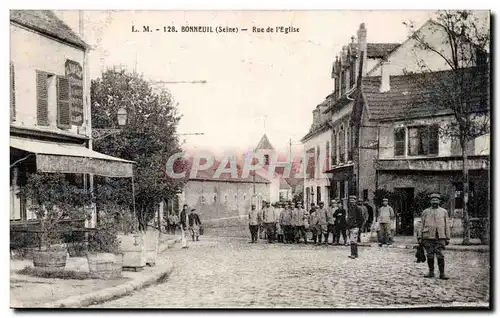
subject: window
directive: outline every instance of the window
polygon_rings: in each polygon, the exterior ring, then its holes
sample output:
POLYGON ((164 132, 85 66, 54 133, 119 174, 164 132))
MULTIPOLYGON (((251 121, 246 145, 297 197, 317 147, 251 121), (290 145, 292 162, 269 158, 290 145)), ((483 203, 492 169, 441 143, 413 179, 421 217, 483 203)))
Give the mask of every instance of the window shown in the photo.
POLYGON ((70 97, 70 83, 68 78, 62 77, 57 77, 57 124, 59 128, 65 129, 69 128, 71 124, 70 97))
POLYGON ((307 164, 307 168, 306 172, 309 179, 312 178, 314 178, 315 174, 315 163, 314 148, 311 148, 307 151, 306 156, 307 164))
POLYGON ((204 203, 205 202, 205 198, 202 194, 201 198, 201 202, 204 203))
POLYGON ((406 139, 405 141, 406 136, 404 127, 394 128, 394 155, 397 156, 404 156, 405 152, 405 147, 406 139))
POLYGON ((228 200, 228 196, 226 193, 224 196, 224 201, 226 204, 228 200))
POLYGON ((243 200, 245 201, 247 197, 248 196, 244 195, 243 200))
POLYGON ((213 197, 213 202, 216 203, 217 201, 217 194, 214 194, 213 197))
POLYGON ((348 161, 352 161, 353 159, 352 142, 352 127, 348 127, 347 132, 347 149, 348 161))
POLYGON ((316 148, 316 161, 318 164, 318 172, 319 174, 321 169, 320 152, 320 148, 318 145, 316 148))
POLYGON ((343 127, 341 127, 338 135, 339 153, 339 162, 342 163, 344 162, 345 158, 345 133, 343 127))
POLYGON ((350 64, 349 68, 349 72, 350 88, 354 87, 355 85, 355 60, 353 59, 350 64))
POLYGON ((10 66, 10 119, 11 121, 15 121, 16 114, 15 113, 15 80, 14 65, 11 61, 10 66))
POLYGON ((432 126, 408 127, 408 155, 412 156, 421 155, 437 155, 438 153, 439 140, 438 135, 438 125, 430 125, 432 126))
MULTIPOLYGON (((457 182, 453 185, 455 185, 455 209, 463 209, 463 193, 464 195, 463 188, 463 183, 461 182, 457 182)), ((469 195, 468 200, 469 205, 469 210, 470 208, 471 199, 474 198, 474 184, 473 182, 469 182, 469 190, 468 188, 469 195)))
POLYGON ((319 186, 317 186, 317 191, 316 189, 317 195, 317 203, 318 205, 320 201, 321 203, 321 187, 319 186))
POLYGON ((265 165, 269 165, 270 164, 269 161, 269 155, 267 154, 265 155, 264 156, 264 163, 265 165))
POLYGON ((332 156, 332 165, 336 165, 337 163, 337 134, 334 129, 333 133, 332 140, 331 158, 332 156))
POLYGON ((326 143, 325 161, 325 169, 323 170, 327 170, 330 169, 330 162, 329 158, 330 150, 330 145, 328 141, 326 143))
POLYGON ((341 78, 341 87, 340 91, 342 97, 346 91, 346 72, 344 71, 342 71, 340 76, 341 78))

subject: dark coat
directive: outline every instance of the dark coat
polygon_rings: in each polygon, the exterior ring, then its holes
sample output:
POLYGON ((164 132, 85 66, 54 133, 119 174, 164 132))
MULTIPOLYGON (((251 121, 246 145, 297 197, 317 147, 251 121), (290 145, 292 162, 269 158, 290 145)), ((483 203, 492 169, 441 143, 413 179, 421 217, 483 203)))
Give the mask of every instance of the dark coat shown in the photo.
POLYGON ((374 217, 374 211, 373 207, 369 204, 365 204, 365 206, 368 212, 368 218, 367 223, 369 224, 373 223, 374 217))
POLYGON ((184 228, 184 231, 187 227, 186 220, 186 214, 187 212, 183 210, 182 212, 181 210, 180 217, 180 223, 183 230, 184 228))
POLYGON ((189 226, 193 226, 195 224, 197 225, 201 225, 201 222, 198 214, 196 213, 191 213, 193 214, 189 214, 188 217, 189 226))
POLYGON ((335 219, 335 220, 334 224, 339 227, 346 227, 347 224, 346 219, 346 211, 341 207, 340 207, 334 212, 333 216, 335 219))
POLYGON ((361 227, 363 225, 364 221, 363 211, 360 206, 356 205, 349 205, 348 210, 347 223, 347 227, 348 229, 357 228, 361 227))

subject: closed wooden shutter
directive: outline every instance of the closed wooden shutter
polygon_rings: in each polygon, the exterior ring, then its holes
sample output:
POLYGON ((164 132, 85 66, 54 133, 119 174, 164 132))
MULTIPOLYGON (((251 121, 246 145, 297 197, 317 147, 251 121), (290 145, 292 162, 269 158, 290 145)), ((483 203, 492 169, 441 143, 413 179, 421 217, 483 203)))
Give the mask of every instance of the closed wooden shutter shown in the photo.
POLYGON ((48 96, 47 73, 40 71, 36 71, 37 93, 37 124, 40 126, 48 126, 48 96))
POLYGON ((57 107, 58 111, 57 115, 58 121, 58 127, 64 129, 70 128, 71 123, 70 100, 70 84, 68 78, 59 76, 57 78, 57 107))
POLYGON ((10 121, 14 121, 16 116, 15 103, 15 76, 14 65, 11 61, 10 66, 10 121))

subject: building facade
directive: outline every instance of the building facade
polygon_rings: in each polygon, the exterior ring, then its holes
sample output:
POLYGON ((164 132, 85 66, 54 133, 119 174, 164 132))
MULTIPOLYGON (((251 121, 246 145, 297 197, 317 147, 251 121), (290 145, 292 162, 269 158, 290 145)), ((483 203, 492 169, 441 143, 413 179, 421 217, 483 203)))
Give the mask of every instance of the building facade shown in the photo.
MULTIPOLYGON (((37 217, 29 211, 29 203, 20 194, 20 190, 30 175, 36 172, 64 173, 69 181, 91 190, 92 186, 92 175, 97 174, 112 177, 133 177, 133 163, 92 151, 91 140, 90 85, 87 60, 89 47, 85 42, 51 11, 43 10, 10 10, 10 17, 10 178, 10 194, 11 198, 10 217, 12 222, 27 222, 37 217)), ((96 220, 94 212, 90 225, 94 225, 96 220)))
POLYGON ((346 207, 348 196, 352 194, 364 200, 369 200, 373 199, 374 171, 373 165, 367 165, 366 162, 372 161, 374 149, 374 128, 365 123, 365 117, 361 118, 362 114, 354 112, 354 105, 357 94, 358 80, 395 50, 401 45, 397 43, 367 43, 367 30, 364 24, 361 24, 357 32, 357 43, 354 36, 348 45, 344 46, 334 62, 332 70, 332 76, 334 84, 334 91, 328 98, 328 107, 322 112, 328 116, 331 128, 331 141, 329 166, 325 169, 330 185, 330 197, 340 199, 346 207))

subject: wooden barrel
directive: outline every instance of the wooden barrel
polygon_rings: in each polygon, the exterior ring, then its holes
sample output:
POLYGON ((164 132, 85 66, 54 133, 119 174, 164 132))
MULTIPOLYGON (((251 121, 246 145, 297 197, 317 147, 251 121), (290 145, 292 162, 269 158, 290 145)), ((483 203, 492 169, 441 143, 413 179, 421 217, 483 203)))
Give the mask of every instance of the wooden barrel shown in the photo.
POLYGON ((66 265, 67 257, 67 250, 62 250, 58 251, 33 251, 33 263, 35 268, 37 269, 49 271, 64 270, 66 265))
POLYGON ((123 261, 123 255, 121 254, 116 255, 109 253, 96 253, 88 252, 87 257, 89 268, 90 273, 97 276, 101 278, 114 278, 121 277, 123 261))

